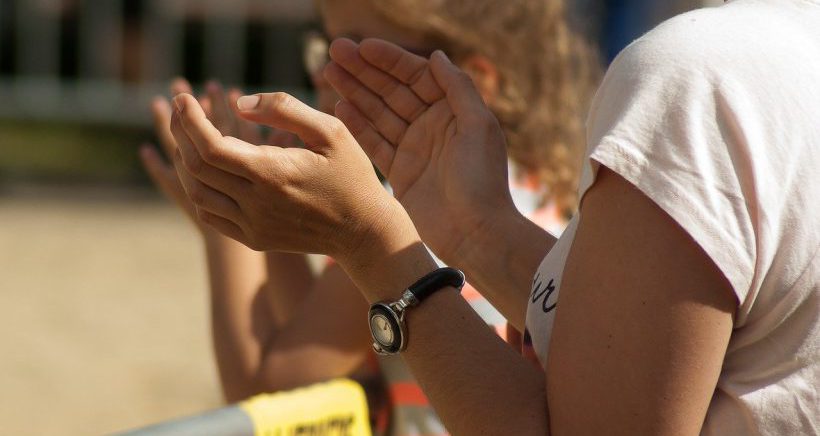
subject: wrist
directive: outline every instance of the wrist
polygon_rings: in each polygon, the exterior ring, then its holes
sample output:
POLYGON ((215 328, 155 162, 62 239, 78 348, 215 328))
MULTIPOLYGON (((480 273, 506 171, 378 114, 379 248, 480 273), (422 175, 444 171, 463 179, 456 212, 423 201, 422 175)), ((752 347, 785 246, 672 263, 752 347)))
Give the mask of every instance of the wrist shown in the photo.
POLYGON ((374 210, 374 219, 367 224, 361 226, 350 240, 354 242, 333 256, 363 293, 365 298, 371 302, 387 299, 395 299, 401 296, 401 291, 421 277, 437 268, 437 265, 421 240, 410 218, 401 206, 390 197, 385 204, 374 210))
POLYGON ((206 225, 203 225, 199 228, 202 239, 204 245, 207 250, 221 250, 238 244, 243 246, 245 245, 211 228, 206 225))
POLYGON ((456 255, 448 264, 461 269, 477 280, 487 271, 499 268, 507 274, 516 275, 523 272, 529 281, 544 257, 557 239, 516 210, 495 213, 474 235, 463 243, 456 255))
POLYGON ((380 195, 370 199, 366 202, 362 201, 352 218, 339 224, 338 228, 326 238, 332 245, 331 249, 327 254, 342 264, 369 264, 419 239, 416 231, 406 213, 399 204, 386 195, 380 195))
POLYGON ((473 221, 469 226, 465 225, 464 234, 459 244, 449 253, 441 259, 449 265, 465 270, 477 265, 483 265, 483 260, 489 255, 493 255, 508 242, 526 219, 515 207, 507 207, 488 210, 478 215, 482 219, 473 221))

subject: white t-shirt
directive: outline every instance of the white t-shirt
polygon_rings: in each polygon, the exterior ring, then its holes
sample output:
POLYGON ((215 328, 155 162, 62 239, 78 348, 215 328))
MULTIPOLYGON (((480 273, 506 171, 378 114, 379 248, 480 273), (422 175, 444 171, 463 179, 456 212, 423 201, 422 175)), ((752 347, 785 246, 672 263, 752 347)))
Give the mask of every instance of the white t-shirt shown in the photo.
MULTIPOLYGON (((599 165, 612 169, 654 201, 698 243, 728 279, 740 302, 724 365, 702 432, 706 435, 781 435, 820 434, 820 177, 820 0, 736 0, 717 8, 699 10, 669 20, 628 47, 613 63, 594 101, 588 122, 588 152, 581 184, 581 195, 593 184, 599 165)), ((553 319, 560 306, 559 296, 563 268, 580 219, 576 216, 537 271, 528 308, 527 327, 537 357, 545 365, 553 319)))

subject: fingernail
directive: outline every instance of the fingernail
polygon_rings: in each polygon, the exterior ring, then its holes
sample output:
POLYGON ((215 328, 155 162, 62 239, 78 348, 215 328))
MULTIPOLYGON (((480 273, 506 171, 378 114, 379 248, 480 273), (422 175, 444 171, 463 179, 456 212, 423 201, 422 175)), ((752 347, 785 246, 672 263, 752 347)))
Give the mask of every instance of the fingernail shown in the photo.
POLYGON ((174 96, 182 93, 189 92, 190 88, 190 85, 187 80, 181 77, 176 77, 178 78, 173 79, 170 86, 171 92, 174 96))
POLYGON ((162 96, 156 96, 152 99, 151 104, 151 108, 154 110, 161 110, 166 107, 167 107, 167 100, 162 96))
POLYGON ((240 111, 249 111, 255 109, 258 105, 262 98, 258 95, 252 95, 250 96, 244 96, 240 97, 237 101, 237 105, 240 111))
POLYGON ((433 55, 437 55, 447 62, 451 64, 452 64, 452 62, 449 58, 446 53, 441 50, 436 50, 433 55))
POLYGON ((219 83, 215 80, 209 80, 206 84, 206 90, 210 93, 215 93, 219 91, 220 87, 219 83))
POLYGON ((185 106, 184 98, 182 94, 175 96, 173 100, 176 108, 179 112, 183 111, 183 110, 185 106))
POLYGON ((147 144, 143 144, 139 147, 138 151, 139 155, 144 159, 149 159, 151 154, 151 146, 147 144))

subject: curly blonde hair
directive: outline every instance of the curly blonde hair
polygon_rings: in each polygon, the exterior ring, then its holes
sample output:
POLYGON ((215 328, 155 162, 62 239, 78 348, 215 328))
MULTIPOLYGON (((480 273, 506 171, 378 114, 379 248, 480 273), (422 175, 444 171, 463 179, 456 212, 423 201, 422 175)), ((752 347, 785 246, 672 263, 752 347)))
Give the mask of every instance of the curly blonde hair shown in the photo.
POLYGON ((399 28, 421 35, 430 47, 443 49, 456 63, 472 55, 483 56, 493 63, 499 74, 499 93, 490 104, 490 108, 498 118, 507 138, 508 155, 518 168, 547 189, 544 202, 551 202, 568 217, 577 207, 577 187, 585 144, 584 122, 588 106, 601 75, 601 66, 591 44, 569 28, 563 0, 367 0, 372 8, 388 22, 399 28))

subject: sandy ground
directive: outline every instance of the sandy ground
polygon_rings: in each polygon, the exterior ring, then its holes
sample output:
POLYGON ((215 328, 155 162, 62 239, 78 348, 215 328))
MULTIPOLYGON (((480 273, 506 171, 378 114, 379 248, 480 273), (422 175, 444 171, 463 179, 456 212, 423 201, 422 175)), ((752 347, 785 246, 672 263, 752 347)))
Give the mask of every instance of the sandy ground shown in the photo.
POLYGON ((171 206, 154 197, 117 191, 95 192, 67 190, 63 192, 3 194, 0 198, 0 435, 99 435, 136 427, 217 407, 221 402, 208 332, 207 293, 199 240, 193 229, 171 206))

